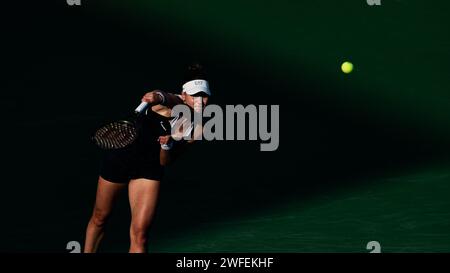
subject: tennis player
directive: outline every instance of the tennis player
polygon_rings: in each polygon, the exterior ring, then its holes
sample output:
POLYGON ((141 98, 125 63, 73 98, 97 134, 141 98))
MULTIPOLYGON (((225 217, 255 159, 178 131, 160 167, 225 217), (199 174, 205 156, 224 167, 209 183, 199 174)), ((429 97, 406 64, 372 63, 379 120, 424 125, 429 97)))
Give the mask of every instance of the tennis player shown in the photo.
POLYGON ((95 205, 87 227, 84 249, 85 253, 96 252, 100 242, 104 235, 104 229, 113 207, 114 202, 119 193, 128 186, 129 200, 131 211, 130 240, 129 253, 146 253, 147 237, 148 229, 153 217, 157 202, 160 183, 163 176, 164 166, 170 163, 192 141, 174 141, 170 129, 177 124, 182 124, 187 127, 180 131, 187 135, 193 133, 193 125, 190 121, 180 122, 182 117, 171 118, 171 110, 175 105, 182 104, 187 105, 193 110, 206 105, 210 94, 209 85, 204 76, 201 66, 197 64, 189 66, 187 81, 183 86, 182 94, 172 94, 157 90, 147 93, 143 96, 142 101, 148 103, 151 107, 137 121, 139 132, 138 138, 129 146, 123 149, 107 151, 102 159, 97 189, 95 205))

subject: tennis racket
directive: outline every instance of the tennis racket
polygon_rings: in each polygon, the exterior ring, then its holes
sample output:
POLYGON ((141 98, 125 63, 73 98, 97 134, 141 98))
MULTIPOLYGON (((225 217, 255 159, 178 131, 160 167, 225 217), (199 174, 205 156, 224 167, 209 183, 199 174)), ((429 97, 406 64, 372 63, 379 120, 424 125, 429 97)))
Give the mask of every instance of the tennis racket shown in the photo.
POLYGON ((92 137, 95 144, 102 149, 107 150, 121 149, 133 143, 138 135, 138 130, 136 126, 136 121, 139 116, 144 113, 148 106, 148 102, 142 102, 135 110, 133 115, 129 119, 116 121, 107 124, 96 130, 94 136, 92 137))

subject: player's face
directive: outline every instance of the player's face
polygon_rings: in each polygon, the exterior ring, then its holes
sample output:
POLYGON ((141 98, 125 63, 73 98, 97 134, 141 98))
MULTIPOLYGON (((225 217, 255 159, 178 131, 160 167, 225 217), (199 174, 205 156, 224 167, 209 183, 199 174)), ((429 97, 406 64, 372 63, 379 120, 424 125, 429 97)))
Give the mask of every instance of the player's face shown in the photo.
POLYGON ((207 105, 209 99, 207 95, 203 93, 196 94, 192 95, 189 95, 185 93, 182 94, 184 102, 187 104, 187 105, 195 110, 199 107, 201 106, 202 108, 207 105))

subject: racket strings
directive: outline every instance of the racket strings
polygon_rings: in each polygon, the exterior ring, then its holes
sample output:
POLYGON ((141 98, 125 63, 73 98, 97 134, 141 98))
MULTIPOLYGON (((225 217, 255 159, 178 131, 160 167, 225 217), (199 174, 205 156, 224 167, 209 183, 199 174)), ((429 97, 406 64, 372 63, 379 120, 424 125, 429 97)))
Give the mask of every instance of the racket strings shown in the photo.
POLYGON ((97 130, 94 136, 94 140, 98 146, 104 149, 116 149, 125 147, 133 142, 137 136, 137 132, 135 127, 132 123, 123 121, 121 122, 114 122, 107 125, 97 130))

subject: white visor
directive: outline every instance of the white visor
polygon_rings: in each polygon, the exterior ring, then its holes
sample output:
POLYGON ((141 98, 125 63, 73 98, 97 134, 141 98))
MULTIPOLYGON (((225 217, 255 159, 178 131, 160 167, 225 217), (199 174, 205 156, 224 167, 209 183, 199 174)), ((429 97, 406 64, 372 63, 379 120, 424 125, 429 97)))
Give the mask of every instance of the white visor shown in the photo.
POLYGON ((211 96, 211 92, 210 91, 208 82, 206 80, 202 80, 198 79, 199 80, 193 80, 186 83, 182 86, 183 90, 183 92, 185 92, 189 95, 193 95, 200 92, 204 92, 205 93, 209 96, 211 96))

